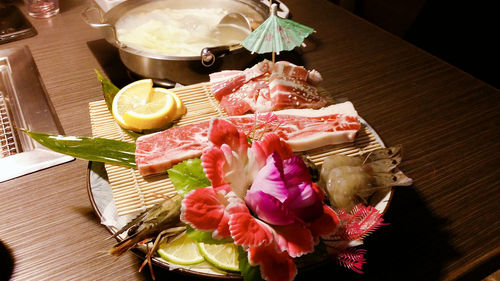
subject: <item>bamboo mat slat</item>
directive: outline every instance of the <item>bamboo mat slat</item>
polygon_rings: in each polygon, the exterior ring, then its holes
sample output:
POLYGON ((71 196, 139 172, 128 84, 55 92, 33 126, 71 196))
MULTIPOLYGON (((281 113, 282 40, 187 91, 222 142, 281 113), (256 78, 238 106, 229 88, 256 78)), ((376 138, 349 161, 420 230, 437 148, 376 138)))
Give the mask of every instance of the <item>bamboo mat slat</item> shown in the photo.
MULTIPOLYGON (((106 164, 105 166, 107 173, 118 215, 125 215, 144 210, 163 200, 162 196, 175 194, 176 192, 170 180, 166 174, 142 177, 137 170, 114 165, 106 164)), ((218 105, 217 100, 211 96, 208 82, 194 85, 173 89, 186 106, 188 112, 178 122, 179 126, 208 120, 215 116, 228 116, 218 105)), ((307 152, 308 157, 316 164, 320 165, 326 157, 334 154, 359 155, 382 147, 382 145, 370 128, 363 125, 356 138, 355 142, 318 148, 307 152)), ((117 125, 109 111, 104 100, 89 103, 89 110, 93 136, 131 142, 135 141, 117 125)))

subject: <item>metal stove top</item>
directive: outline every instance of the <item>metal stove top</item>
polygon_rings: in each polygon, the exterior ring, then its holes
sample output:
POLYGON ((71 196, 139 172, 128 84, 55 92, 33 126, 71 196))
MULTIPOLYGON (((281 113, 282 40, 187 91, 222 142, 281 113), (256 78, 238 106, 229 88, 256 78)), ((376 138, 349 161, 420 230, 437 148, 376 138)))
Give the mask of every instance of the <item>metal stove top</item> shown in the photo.
POLYGON ((61 126, 45 90, 29 48, 27 46, 7 49, 0 49, 0 182, 56 165, 73 160, 73 157, 51 151, 34 141, 21 131, 27 129, 32 131, 56 134, 64 134, 61 126))

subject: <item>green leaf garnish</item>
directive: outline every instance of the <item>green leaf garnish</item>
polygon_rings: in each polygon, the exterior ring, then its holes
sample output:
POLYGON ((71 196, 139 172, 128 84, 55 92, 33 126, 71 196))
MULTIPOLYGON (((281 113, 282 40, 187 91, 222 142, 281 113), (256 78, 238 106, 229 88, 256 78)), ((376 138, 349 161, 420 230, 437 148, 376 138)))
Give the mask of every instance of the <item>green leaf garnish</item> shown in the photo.
POLYGON ((121 128, 123 131, 135 140, 141 136, 145 135, 140 133, 139 133, 129 130, 122 128, 121 128))
POLYGON ((238 256, 239 266, 240 272, 244 280, 245 281, 261 281, 263 280, 261 276, 260 269, 258 266, 251 266, 248 261, 248 255, 246 251, 240 246, 238 248, 238 256))
POLYGON ((174 166, 168 170, 168 174, 172 182, 174 187, 182 197, 190 191, 194 189, 206 187, 211 185, 203 170, 200 157, 192 159, 186 160, 174 166))
POLYGON ((98 70, 95 70, 97 77, 101 83, 103 91, 104 98, 109 111, 111 112, 112 110, 112 106, 113 100, 115 96, 119 91, 119 88, 117 87, 110 81, 98 72, 98 70))
POLYGON ((79 137, 71 136, 58 135, 28 131, 23 131, 29 136, 44 146, 54 151, 82 159, 118 165, 127 167, 136 168, 135 157, 135 143, 126 142, 108 139, 100 138, 79 137))
MULTIPOLYGON (((120 89, 117 87, 109 80, 102 75, 96 70, 95 71, 98 79, 101 83, 103 91, 103 95, 107 106, 110 113, 112 113, 112 106, 113 100, 116 95, 119 91, 120 89)), ((124 132, 134 139, 136 139, 145 134, 142 134, 129 130, 122 128, 121 128, 124 132)))
POLYGON ((206 244, 224 244, 229 242, 233 242, 234 241, 223 239, 218 240, 213 238, 212 235, 213 232, 209 232, 197 230, 192 227, 188 224, 186 227, 186 232, 187 236, 193 240, 198 242, 202 242, 206 244))

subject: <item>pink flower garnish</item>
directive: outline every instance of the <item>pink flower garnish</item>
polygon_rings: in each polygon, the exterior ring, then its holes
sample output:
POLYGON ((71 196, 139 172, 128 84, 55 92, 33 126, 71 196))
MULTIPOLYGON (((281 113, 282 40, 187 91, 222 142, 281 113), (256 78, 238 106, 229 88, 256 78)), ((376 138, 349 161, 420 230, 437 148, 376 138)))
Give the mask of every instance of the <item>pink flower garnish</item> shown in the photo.
POLYGON ((186 195, 182 202, 181 209, 181 220, 189 223, 197 229, 204 231, 214 231, 213 236, 214 238, 219 239, 230 237, 228 222, 229 220, 229 216, 225 210, 229 203, 225 196, 225 191, 216 192, 211 186, 206 188, 194 189, 186 195))
POLYGON ((244 246, 248 247, 252 247, 270 244, 273 240, 273 234, 272 230, 269 226, 264 223, 260 221, 255 219, 249 212, 244 212, 232 215, 229 222, 229 228, 230 232, 235 244, 244 246), (249 232, 252 235, 248 235, 249 232))
POLYGON ((380 226, 384 225, 382 215, 378 210, 373 207, 360 204, 358 204, 348 213, 344 210, 339 210, 338 215, 339 221, 338 226, 335 231, 325 235, 321 235, 327 247, 328 252, 335 255, 339 264, 340 264, 358 273, 362 273, 362 267, 365 261, 364 254, 366 250, 351 248, 362 244, 365 237, 380 226))
POLYGON ((313 252, 314 248, 313 238, 310 230, 303 224, 299 223, 295 223, 282 226, 274 226, 275 234, 275 239, 277 244, 282 251, 287 251, 290 256, 294 258, 299 257, 305 254, 313 252))
POLYGON ((294 155, 286 160, 282 161, 278 153, 272 153, 267 159, 267 163, 257 174, 250 189, 245 197, 245 200, 250 208, 258 215, 256 216, 269 223, 275 225, 285 225, 297 222, 307 222, 321 215, 323 211, 322 195, 318 189, 314 189, 312 181, 307 169, 300 157, 294 155))
POLYGON ((215 146, 219 147, 224 144, 228 145, 231 149, 239 154, 247 153, 245 152, 249 146, 246 135, 243 133, 238 131, 236 127, 230 121, 223 119, 217 119, 212 119, 209 129, 209 139, 215 146))
POLYGON ((285 252, 278 250, 274 244, 260 247, 250 247, 248 250, 248 259, 250 264, 254 266, 259 265, 262 277, 266 280, 273 281, 293 280, 297 273, 297 268, 292 258, 285 252))
POLYGON ((275 225, 284 225, 293 223, 296 219, 294 215, 284 203, 288 196, 288 190, 285 183, 282 178, 283 174, 282 162, 278 154, 274 153, 268 157, 267 163, 257 174, 252 186, 245 196, 245 201, 255 214, 261 219, 268 223, 275 225))
MULTIPOLYGON (((181 219, 195 228, 204 231, 213 231, 213 238, 231 238, 235 244, 241 246, 248 251, 248 258, 251 265, 259 265, 262 277, 269 281, 292 280, 298 271, 292 259, 313 252, 315 244, 319 242, 319 237, 330 235, 338 230, 339 217, 332 209, 323 203, 324 194, 312 181, 306 165, 300 157, 294 155, 289 145, 273 133, 266 134, 259 140, 254 140, 252 147, 248 144, 246 136, 238 131, 232 123, 217 119, 211 122, 209 137, 214 146, 204 152, 202 156, 202 166, 213 187, 193 190, 185 196, 181 210, 181 219)), ((360 226, 364 224, 356 220, 360 226)), ((270 122, 275 121, 269 116, 270 122)))
MULTIPOLYGON (((249 136, 254 140, 261 140, 263 136, 264 136, 268 133, 273 132, 278 129, 282 124, 283 126, 284 121, 280 119, 272 112, 267 113, 264 118, 260 117, 263 115, 261 113, 255 112, 254 115, 254 125, 251 133, 250 131, 249 136)), ((258 97, 264 96, 265 92, 261 91, 258 97)), ((270 97, 267 98, 270 99, 270 97)))
POLYGON ((343 209, 338 211, 339 222, 337 230, 324 237, 326 242, 336 242, 361 240, 381 226, 384 225, 382 215, 378 210, 373 207, 360 204, 358 204, 348 213, 343 209))
POLYGON ((336 213, 327 205, 323 205, 323 214, 311 222, 310 229, 312 233, 316 244, 320 236, 322 237, 333 233, 337 230, 339 223, 339 219, 336 213))
POLYGON ((255 158, 255 162, 261 167, 265 165, 268 156, 274 152, 278 153, 281 159, 288 159, 294 155, 292 150, 289 145, 285 142, 280 140, 279 136, 275 134, 271 133, 266 135, 259 141, 254 141, 252 145, 250 155, 255 158))
POLYGON ((348 248, 339 253, 337 257, 338 262, 342 265, 349 269, 354 271, 354 272, 362 274, 362 267, 366 260, 365 261, 364 255, 366 251, 364 249, 360 249, 348 248))
POLYGON ((215 145, 204 152, 201 158, 203 167, 207 177, 211 181, 212 185, 216 189, 223 185, 230 184, 231 190, 237 194, 240 198, 244 197, 248 187, 252 181, 252 172, 247 168, 249 160, 247 153, 249 146, 246 136, 238 131, 232 122, 222 119, 213 119, 209 129, 209 140, 215 145))
POLYGON ((206 176, 209 178, 212 184, 212 187, 216 188, 220 186, 225 186, 224 172, 224 168, 226 161, 225 156, 222 150, 217 148, 210 148, 203 153, 202 162, 206 176))

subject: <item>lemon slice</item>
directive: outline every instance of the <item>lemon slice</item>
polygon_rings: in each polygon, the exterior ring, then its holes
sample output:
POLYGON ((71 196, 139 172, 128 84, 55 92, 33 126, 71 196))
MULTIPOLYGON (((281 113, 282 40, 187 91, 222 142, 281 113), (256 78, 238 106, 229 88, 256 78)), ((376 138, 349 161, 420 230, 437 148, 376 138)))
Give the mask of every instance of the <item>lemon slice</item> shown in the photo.
POLYGON ((185 114, 187 110, 185 106, 181 100, 174 92, 170 91, 168 91, 169 95, 171 95, 176 105, 176 116, 172 119, 176 119, 180 117, 185 114))
POLYGON ((237 246, 233 243, 217 244, 207 244, 199 242, 198 245, 199 251, 204 258, 208 262, 217 268, 224 270, 239 272, 238 250, 237 246))
POLYGON ((181 100, 171 91, 163 88, 153 88, 153 83, 151 79, 144 79, 133 82, 121 89, 116 95, 113 101, 112 108, 113 116, 118 124, 123 128, 139 132, 145 130, 162 128, 185 113, 185 108, 181 100))
POLYGON ((197 245, 197 243, 187 236, 185 232, 184 232, 172 241, 166 242, 166 239, 161 242, 159 246, 157 251, 161 258, 169 262, 180 265, 190 265, 199 263, 205 260, 204 259, 199 252, 197 245))

